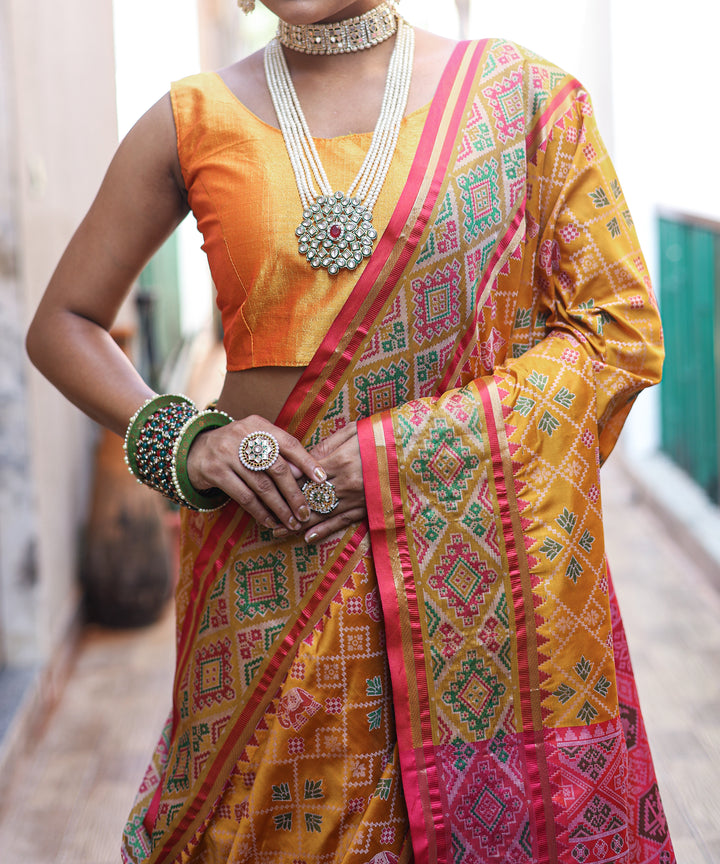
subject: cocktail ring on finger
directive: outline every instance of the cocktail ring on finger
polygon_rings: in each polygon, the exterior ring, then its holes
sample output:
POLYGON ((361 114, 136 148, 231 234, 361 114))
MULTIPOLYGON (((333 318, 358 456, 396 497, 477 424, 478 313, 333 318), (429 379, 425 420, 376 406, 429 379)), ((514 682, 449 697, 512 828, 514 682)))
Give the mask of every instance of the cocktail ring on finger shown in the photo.
POLYGON ((339 502, 334 485, 329 481, 320 483, 308 480, 303 483, 301 489, 311 510, 320 514, 326 515, 333 511, 337 506, 339 502))
POLYGON ((238 453, 240 461, 245 468, 252 471, 261 471, 268 470, 277 460, 279 453, 279 447, 277 439, 271 434, 267 432, 258 431, 249 434, 241 440, 238 453))

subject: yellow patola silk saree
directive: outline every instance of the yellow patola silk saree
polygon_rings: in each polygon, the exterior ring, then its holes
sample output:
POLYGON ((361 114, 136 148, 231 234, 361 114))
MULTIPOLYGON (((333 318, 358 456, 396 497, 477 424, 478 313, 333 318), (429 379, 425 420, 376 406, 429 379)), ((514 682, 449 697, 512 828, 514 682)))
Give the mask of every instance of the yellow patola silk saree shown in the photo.
POLYGON ((493 41, 458 45, 432 104, 405 190, 370 261, 277 421, 310 447, 350 421, 358 421, 369 520, 312 547, 295 538, 275 540, 232 505, 215 514, 185 514, 178 595, 178 652, 172 713, 129 820, 122 854, 130 862, 216 861, 288 864, 418 862, 674 863, 604 549, 599 471, 639 390, 659 379, 662 357, 659 318, 622 190, 595 127, 591 102, 578 81, 512 43, 493 41))

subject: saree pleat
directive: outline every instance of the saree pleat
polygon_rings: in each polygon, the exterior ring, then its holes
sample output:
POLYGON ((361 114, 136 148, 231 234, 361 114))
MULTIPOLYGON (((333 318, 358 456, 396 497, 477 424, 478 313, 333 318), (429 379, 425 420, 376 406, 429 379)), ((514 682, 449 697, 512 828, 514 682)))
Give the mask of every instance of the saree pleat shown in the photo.
POLYGON ((605 862, 673 864, 673 859, 604 552, 599 473, 638 391, 659 379, 662 356, 659 317, 621 188, 596 130, 590 100, 577 80, 507 41, 458 45, 435 96, 405 190, 377 249, 277 421, 310 447, 350 421, 357 419, 369 520, 312 548, 293 538, 277 541, 232 506, 218 514, 185 516, 178 597, 178 655, 173 712, 128 824, 123 857, 132 862, 198 861, 376 864, 402 862, 605 862))

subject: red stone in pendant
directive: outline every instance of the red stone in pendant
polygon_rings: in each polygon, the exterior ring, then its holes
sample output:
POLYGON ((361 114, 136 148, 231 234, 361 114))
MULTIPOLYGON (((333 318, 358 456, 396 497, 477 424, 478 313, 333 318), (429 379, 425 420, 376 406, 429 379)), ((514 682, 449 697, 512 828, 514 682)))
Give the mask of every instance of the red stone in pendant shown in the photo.
POLYGON ((330 236, 333 240, 337 240, 341 236, 342 232, 342 227, 338 224, 334 224, 330 227, 329 232, 330 236))

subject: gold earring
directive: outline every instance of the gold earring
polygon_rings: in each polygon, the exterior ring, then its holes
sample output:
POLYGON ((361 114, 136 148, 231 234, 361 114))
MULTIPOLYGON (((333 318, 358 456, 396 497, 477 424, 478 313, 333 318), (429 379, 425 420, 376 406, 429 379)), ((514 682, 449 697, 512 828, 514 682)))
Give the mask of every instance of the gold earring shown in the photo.
POLYGON ((238 5, 243 12, 247 15, 253 11, 255 7, 255 0, 238 0, 238 5))

